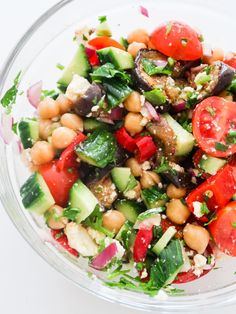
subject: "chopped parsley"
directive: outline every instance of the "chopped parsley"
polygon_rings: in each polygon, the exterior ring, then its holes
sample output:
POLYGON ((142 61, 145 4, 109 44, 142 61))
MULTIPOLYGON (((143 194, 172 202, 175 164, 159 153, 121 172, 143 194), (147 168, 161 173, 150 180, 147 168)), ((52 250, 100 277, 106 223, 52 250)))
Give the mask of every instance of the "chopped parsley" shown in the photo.
POLYGON ((41 95, 41 99, 43 99, 47 97, 52 97, 56 95, 57 94, 55 90, 42 90, 41 95))
POLYGON ((168 37, 168 35, 171 31, 172 30, 173 22, 169 22, 166 27, 166 30, 165 35, 167 35, 168 37))
POLYGON ((161 162, 158 168, 155 169, 155 172, 160 173, 167 172, 165 171, 170 171, 171 169, 171 168, 168 161, 165 157, 162 157, 161 160, 161 162))
POLYGON ((217 219, 216 213, 214 212, 212 212, 208 217, 209 221, 208 219, 208 222, 204 223, 204 226, 208 226, 211 222, 217 219))
POLYGON ((215 149, 218 151, 226 152, 228 148, 228 146, 222 143, 218 142, 216 142, 215 145, 215 149))
POLYGON ((105 16, 100 16, 99 19, 100 23, 105 23, 107 21, 107 17, 105 16))
POLYGON ((184 46, 186 46, 188 42, 188 39, 186 38, 182 38, 181 40, 181 44, 184 46))
POLYGON ((64 232, 62 231, 60 232, 55 235, 55 239, 57 240, 61 238, 64 234, 64 232))
POLYGON ((2 106, 5 108, 8 114, 11 112, 12 106, 16 103, 16 99, 18 92, 18 88, 20 80, 21 72, 22 71, 20 71, 15 78, 13 82, 13 84, 6 92, 2 98, 1 101, 2 106))
POLYGON ((82 211, 78 208, 72 207, 73 208, 68 207, 66 208, 65 208, 63 212, 63 216, 67 218, 72 221, 76 221, 78 214, 82 211))
POLYGON ((121 275, 123 275, 128 273, 131 271, 128 269, 124 270, 122 269, 122 265, 119 265, 118 267, 107 275, 107 279, 112 279, 121 275))
POLYGON ((200 211, 202 215, 206 215, 210 213, 210 210, 208 208, 206 203, 204 202, 201 204, 200 211))
POLYGON ((59 63, 57 63, 56 67, 60 70, 64 70, 65 67, 61 64, 59 63))
POLYGON ((202 34, 199 34, 198 38, 200 42, 203 42, 204 40, 204 38, 202 34))
POLYGON ((82 38, 84 41, 88 41, 88 37, 83 34, 82 37, 82 38))
POLYGON ((175 60, 169 57, 168 62, 165 66, 160 66, 155 64, 155 62, 145 58, 143 58, 142 61, 142 65, 144 70, 148 75, 153 76, 151 75, 162 74, 169 75, 171 74, 173 69, 173 65, 175 64, 175 60), (172 61, 174 60, 174 62, 172 61))
POLYGON ((215 110, 214 109, 214 108, 209 106, 209 107, 206 108, 207 112, 212 116, 215 116, 216 114, 215 110))
POLYGON ((232 222, 232 227, 236 229, 236 222, 232 222))
POLYGON ((190 133, 192 133, 192 122, 188 122, 186 119, 181 125, 184 129, 190 133))
POLYGON ((14 122, 16 123, 13 123, 12 127, 12 131, 16 134, 17 134, 17 128, 18 122, 14 122))
POLYGON ((236 130, 229 130, 229 131, 226 138, 226 143, 230 145, 231 144, 235 144, 236 142, 236 130))
POLYGON ((186 94, 187 95, 187 99, 186 106, 187 108, 191 108, 196 105, 196 104, 198 100, 198 94, 195 92, 188 91, 186 94))

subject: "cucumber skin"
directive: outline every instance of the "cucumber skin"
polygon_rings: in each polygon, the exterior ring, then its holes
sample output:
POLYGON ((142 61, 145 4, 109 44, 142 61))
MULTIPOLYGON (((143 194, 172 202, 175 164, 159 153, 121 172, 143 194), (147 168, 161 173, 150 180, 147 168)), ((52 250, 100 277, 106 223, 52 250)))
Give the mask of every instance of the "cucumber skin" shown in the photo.
POLYGON ((132 56, 127 52, 123 50, 113 47, 107 47, 109 48, 104 48, 97 51, 98 56, 102 64, 103 63, 109 62, 113 64, 117 69, 122 70, 132 69, 134 66, 134 61, 132 56))
POLYGON ((114 167, 111 172, 112 180, 115 185, 120 192, 124 192, 125 191, 130 180, 131 175, 131 171, 130 168, 126 167, 114 167))
POLYGON ((114 208, 124 214, 125 218, 130 222, 134 224, 136 221, 139 214, 140 214, 142 210, 139 206, 135 201, 123 199, 124 200, 118 200, 113 204, 114 208))
POLYGON ((205 159, 202 157, 199 163, 199 167, 207 173, 212 174, 210 175, 215 175, 219 169, 220 169, 226 164, 226 160, 214 157, 206 156, 206 159, 205 159))
POLYGON ((17 126, 17 132, 19 135, 24 149, 31 148, 34 144, 39 138, 39 122, 34 120, 26 119, 21 121, 20 121, 17 126))
POLYGON ((74 74, 76 74, 80 76, 87 77, 90 70, 91 70, 91 66, 89 62, 86 54, 84 45, 82 44, 81 43, 78 49, 70 63, 65 69, 61 77, 58 81, 58 85, 66 88, 68 86, 72 79, 74 74))

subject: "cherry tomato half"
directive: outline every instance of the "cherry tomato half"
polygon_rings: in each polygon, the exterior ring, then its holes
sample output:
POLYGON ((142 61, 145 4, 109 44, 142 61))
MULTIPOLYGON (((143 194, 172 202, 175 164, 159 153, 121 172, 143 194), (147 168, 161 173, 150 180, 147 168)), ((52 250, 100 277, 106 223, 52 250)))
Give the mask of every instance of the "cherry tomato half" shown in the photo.
POLYGON ((208 154, 212 156, 219 157, 226 157, 231 155, 236 152, 236 144, 233 144, 235 139, 230 132, 236 131, 236 103, 228 101, 220 97, 213 96, 206 99, 199 103, 196 108, 193 115, 193 133, 196 140, 201 149, 208 154))
POLYGON ((42 176, 47 184, 50 191, 57 205, 64 207, 66 206, 69 198, 69 192, 71 188, 75 182, 79 177, 79 174, 77 169, 76 168, 72 168, 60 170, 58 170, 57 163, 57 161, 54 161, 47 164, 42 165, 39 167, 39 171, 42 176))
POLYGON ((96 37, 88 41, 88 44, 93 47, 97 50, 109 47, 113 47, 118 48, 122 50, 126 50, 125 49, 120 43, 113 39, 109 37, 105 36, 98 36, 100 37, 96 37))
POLYGON ((158 50, 164 54, 177 60, 195 60, 201 58, 203 54, 202 44, 199 38, 199 34, 189 26, 181 22, 173 21, 169 22, 161 25, 155 29, 151 35, 150 40, 154 47, 158 50))
POLYGON ((228 255, 232 256, 236 256, 236 201, 232 201, 234 202, 231 202, 225 207, 217 212, 217 219, 212 222, 209 226, 210 231, 216 244, 221 251, 228 255))

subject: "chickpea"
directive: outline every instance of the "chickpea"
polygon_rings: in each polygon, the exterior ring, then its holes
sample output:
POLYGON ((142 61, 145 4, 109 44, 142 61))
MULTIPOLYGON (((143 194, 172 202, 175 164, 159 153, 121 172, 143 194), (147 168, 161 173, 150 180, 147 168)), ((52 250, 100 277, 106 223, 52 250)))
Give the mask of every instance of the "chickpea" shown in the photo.
POLYGON ((133 31, 128 35, 127 40, 129 44, 135 42, 147 44, 149 41, 149 35, 145 29, 137 29, 133 31))
POLYGON ((160 176, 156 173, 153 171, 143 171, 141 177, 140 181, 142 188, 149 188, 161 182, 160 176))
POLYGON ((186 188, 178 188, 173 184, 169 184, 167 188, 167 196, 172 199, 173 198, 178 199, 184 197, 186 194, 186 188))
POLYGON ((67 147, 73 140, 76 136, 77 135, 76 132, 66 127, 60 127, 53 131, 52 136, 51 142, 54 148, 59 149, 63 149, 67 147))
POLYGON ((63 94, 61 94, 57 97, 56 102, 58 103, 60 111, 61 114, 66 113, 70 111, 73 107, 74 106, 73 102, 69 99, 63 94))
POLYGON ((148 47, 143 43, 135 42, 131 42, 133 43, 129 44, 127 51, 135 58, 137 55, 140 49, 143 49, 148 47))
POLYGON ((179 224, 184 224, 187 220, 189 217, 191 213, 186 205, 183 204, 180 199, 173 199, 165 206, 167 207, 166 214, 169 219, 174 223, 179 224))
POLYGON ((139 181, 137 181, 137 185, 131 190, 128 190, 128 191, 124 193, 124 195, 126 198, 136 200, 140 198, 141 192, 141 186, 139 181))
POLYGON ((75 131, 83 131, 83 122, 82 118, 75 114, 70 113, 66 113, 62 115, 61 119, 61 123, 62 125, 75 131))
POLYGON ((196 251, 200 254, 203 254, 207 247, 209 242, 210 238, 208 231, 203 227, 196 225, 191 224, 187 224, 184 228, 183 230, 183 234, 184 240, 188 246, 192 249, 196 251))
POLYGON ((52 131, 51 130, 52 123, 51 120, 47 119, 45 120, 43 119, 39 121, 39 135, 41 139, 46 140, 47 140, 49 136, 50 136, 52 131))
POLYGON ((219 94, 219 97, 223 97, 225 99, 229 101, 233 101, 233 97, 231 93, 226 90, 225 90, 219 94))
POLYGON ((133 158, 129 158, 126 162, 126 166, 130 168, 131 169, 131 173, 136 177, 137 177, 141 176, 142 172, 142 169, 141 164, 138 163, 137 159, 136 159, 132 157, 133 158))
POLYGON ((133 135, 142 131, 143 129, 143 125, 142 127, 141 122, 143 118, 141 114, 137 113, 135 113, 129 112, 125 117, 124 122, 124 126, 127 131, 132 135, 133 135))
POLYGON ((58 103, 53 99, 49 97, 47 97, 39 103, 38 110, 39 116, 43 119, 51 119, 59 115, 60 111, 60 109, 58 103))
POLYGON ((64 209, 61 207, 57 205, 53 205, 47 210, 45 214, 46 220, 47 225, 52 229, 56 230, 64 228, 68 222, 68 219, 65 217, 63 217, 63 213, 64 209))
POLYGON ((104 227, 113 232, 118 233, 123 224, 125 223, 126 219, 124 215, 120 212, 116 210, 108 210, 103 216, 102 223, 104 227))
POLYGON ((141 96, 138 92, 134 91, 126 98, 126 99, 123 104, 124 104, 125 110, 137 113, 141 111, 141 96))
POLYGON ((48 142, 44 141, 39 141, 35 143, 31 149, 30 153, 33 164, 38 165, 39 165, 52 161, 54 157, 55 153, 52 146, 48 142))

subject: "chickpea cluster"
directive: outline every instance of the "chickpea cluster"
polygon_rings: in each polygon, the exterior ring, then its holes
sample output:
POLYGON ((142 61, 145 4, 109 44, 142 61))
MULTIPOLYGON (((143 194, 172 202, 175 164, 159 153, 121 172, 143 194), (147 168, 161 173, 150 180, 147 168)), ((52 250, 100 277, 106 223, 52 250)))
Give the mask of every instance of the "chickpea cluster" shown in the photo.
POLYGON ((67 98, 64 94, 60 94, 56 100, 49 97, 47 97, 40 102, 38 107, 39 123, 39 134, 40 140, 35 143, 30 152, 31 156, 31 160, 34 165, 38 166, 49 162, 53 160, 55 156, 57 150, 61 150, 66 148, 73 140, 76 136, 78 132, 83 131, 83 121, 81 117, 76 114, 71 112, 74 105, 72 101, 67 98))

